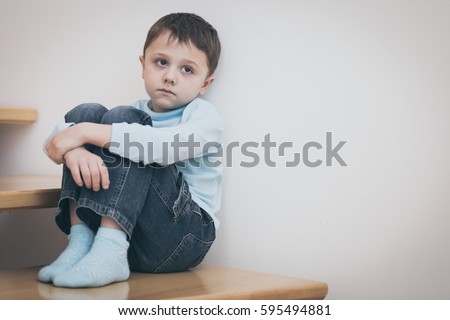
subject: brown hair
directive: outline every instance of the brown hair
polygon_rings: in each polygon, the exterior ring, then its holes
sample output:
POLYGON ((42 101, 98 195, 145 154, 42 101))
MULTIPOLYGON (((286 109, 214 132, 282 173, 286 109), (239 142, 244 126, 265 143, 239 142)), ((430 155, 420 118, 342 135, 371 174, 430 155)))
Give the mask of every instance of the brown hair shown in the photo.
POLYGON ((207 57, 209 72, 209 76, 213 74, 218 64, 221 50, 221 46, 217 32, 215 28, 202 18, 194 14, 188 13, 172 13, 161 18, 156 22, 153 25, 148 32, 144 47, 144 55, 147 48, 155 39, 168 30, 170 33, 169 40, 176 40, 180 43, 189 45, 190 43, 194 44, 197 48, 205 53, 207 57))

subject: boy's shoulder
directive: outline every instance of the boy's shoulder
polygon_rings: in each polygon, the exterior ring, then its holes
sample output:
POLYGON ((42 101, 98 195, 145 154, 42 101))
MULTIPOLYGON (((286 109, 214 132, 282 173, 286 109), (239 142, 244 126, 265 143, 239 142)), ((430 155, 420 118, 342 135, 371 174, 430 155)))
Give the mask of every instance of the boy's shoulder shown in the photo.
POLYGON ((222 122, 221 117, 215 106, 209 102, 201 98, 196 98, 188 104, 183 112, 183 118, 202 118, 211 122, 222 122))
POLYGON ((185 111, 189 109, 190 110, 205 111, 205 112, 209 111, 213 112, 212 111, 216 112, 217 111, 215 107, 209 102, 201 98, 197 97, 188 104, 187 103, 185 111))
POLYGON ((144 111, 150 110, 149 105, 149 104, 151 100, 149 99, 142 99, 137 101, 130 105, 133 107, 144 111))

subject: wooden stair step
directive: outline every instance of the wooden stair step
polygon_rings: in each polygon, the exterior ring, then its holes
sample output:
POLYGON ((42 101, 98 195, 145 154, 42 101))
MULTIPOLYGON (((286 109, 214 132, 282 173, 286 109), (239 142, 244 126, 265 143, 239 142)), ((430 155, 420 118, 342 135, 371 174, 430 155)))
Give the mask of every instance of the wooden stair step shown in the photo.
POLYGON ((18 209, 27 208, 45 208, 56 207, 60 194, 61 177, 51 176, 35 176, 27 175, 25 176, 0 176, 0 210, 18 209))
POLYGON ((113 284, 99 288, 83 288, 77 289, 57 288, 51 284, 41 283, 37 280, 38 267, 0 271, 0 299, 18 300, 65 299, 89 299, 119 300, 123 299, 138 300, 153 299, 157 300, 174 299, 200 300, 253 299, 265 300, 280 299, 286 300, 309 299, 325 299, 329 287, 323 282, 270 274, 206 265, 202 265, 189 271, 177 273, 161 274, 132 273, 128 281, 113 284))
POLYGON ((0 106, 0 123, 15 124, 26 124, 35 122, 37 119, 37 111, 33 108, 18 108, 14 107, 0 106))

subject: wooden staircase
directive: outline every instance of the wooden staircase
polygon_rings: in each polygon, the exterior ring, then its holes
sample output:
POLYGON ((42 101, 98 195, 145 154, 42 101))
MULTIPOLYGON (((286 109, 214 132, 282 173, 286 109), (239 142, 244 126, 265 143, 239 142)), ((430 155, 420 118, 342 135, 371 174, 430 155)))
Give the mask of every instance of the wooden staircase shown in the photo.
MULTIPOLYGON (((29 208, 44 208, 55 207, 60 193, 60 177, 32 175, 27 175, 23 176, 0 176, 0 210, 20 209, 29 208)), ((0 125, 4 124, 9 125, 20 125, 31 124, 37 120, 37 110, 30 108, 0 107, 0 125)))

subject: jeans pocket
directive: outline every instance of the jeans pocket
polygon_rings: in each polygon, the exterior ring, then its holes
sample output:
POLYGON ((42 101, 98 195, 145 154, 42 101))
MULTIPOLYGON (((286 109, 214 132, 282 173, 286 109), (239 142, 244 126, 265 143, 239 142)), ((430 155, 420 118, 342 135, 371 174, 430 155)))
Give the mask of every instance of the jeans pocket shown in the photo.
POLYGON ((204 241, 197 238, 192 234, 190 233, 185 236, 177 247, 167 259, 153 271, 156 273, 161 273, 178 272, 187 270, 196 266, 201 263, 212 245, 213 241, 204 241))
POLYGON ((173 218, 175 222, 179 220, 185 213, 191 209, 191 204, 192 202, 188 184, 184 178, 181 172, 180 172, 176 183, 179 188, 179 192, 177 198, 173 204, 172 208, 173 218))

